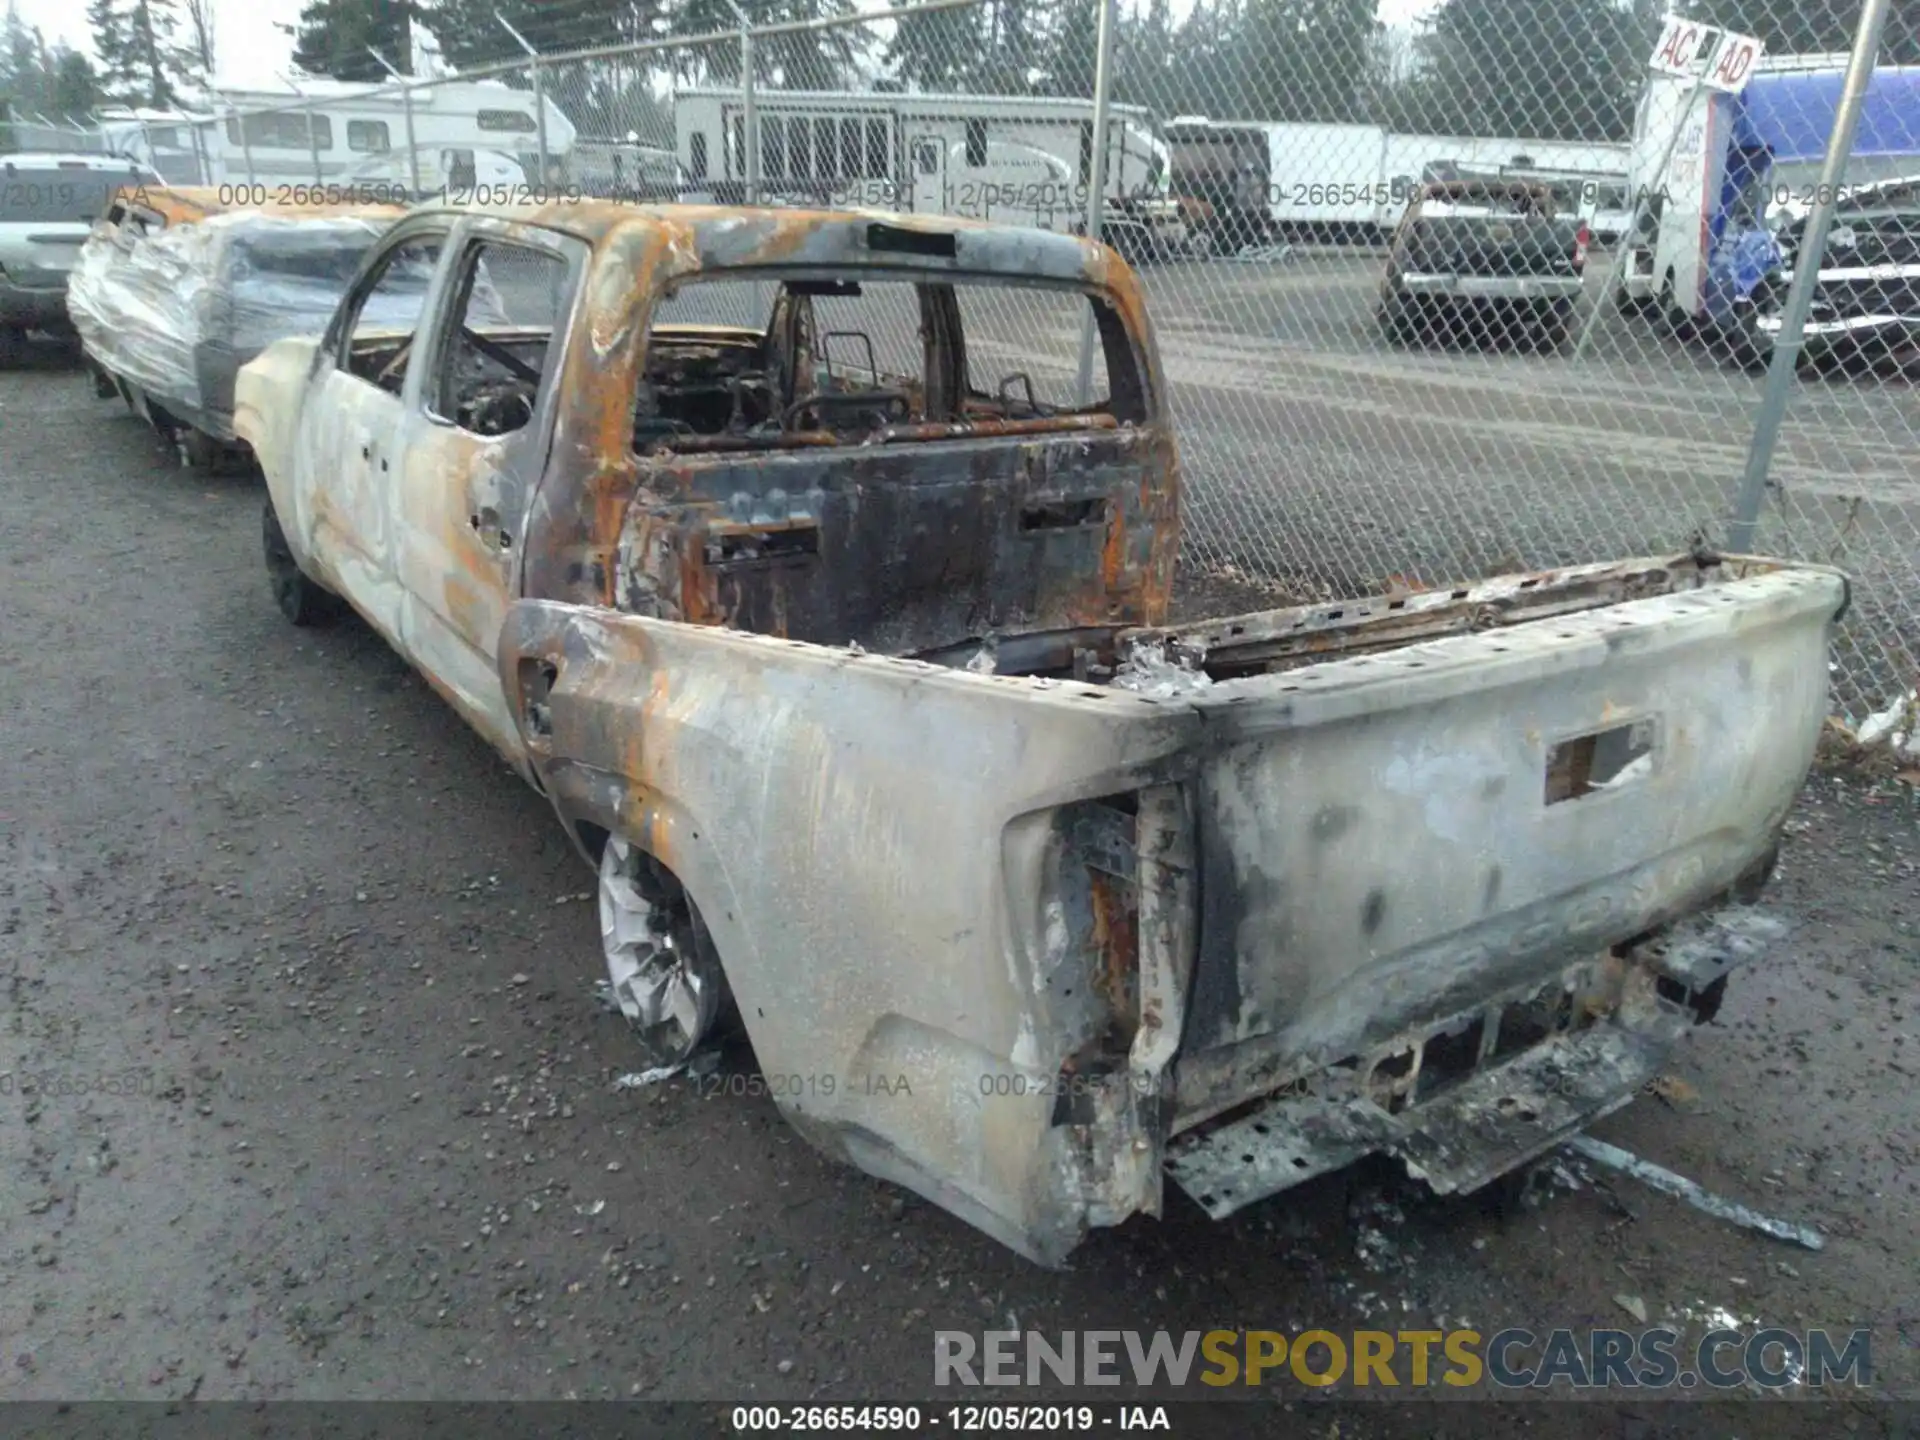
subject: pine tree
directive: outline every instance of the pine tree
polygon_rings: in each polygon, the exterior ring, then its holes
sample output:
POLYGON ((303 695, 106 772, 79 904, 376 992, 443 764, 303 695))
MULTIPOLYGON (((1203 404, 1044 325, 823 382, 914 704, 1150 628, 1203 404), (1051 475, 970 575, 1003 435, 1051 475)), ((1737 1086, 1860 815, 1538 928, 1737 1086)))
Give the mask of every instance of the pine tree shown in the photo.
POLYGON ((129 6, 126 0, 89 0, 86 12, 92 38, 92 48, 97 58, 100 83, 108 98, 128 103, 132 101, 131 91, 133 43, 129 23, 129 6))
POLYGON ((129 69, 144 103, 156 109, 172 108, 177 102, 175 74, 178 68, 180 51, 177 39, 177 18, 171 0, 135 0, 128 15, 128 32, 131 44, 129 69))
POLYGON ((402 74, 411 70, 412 52, 411 24, 424 8, 410 0, 309 0, 300 13, 292 58, 296 67, 309 74, 353 81, 381 81, 389 78, 386 70, 370 51, 376 52, 402 74))

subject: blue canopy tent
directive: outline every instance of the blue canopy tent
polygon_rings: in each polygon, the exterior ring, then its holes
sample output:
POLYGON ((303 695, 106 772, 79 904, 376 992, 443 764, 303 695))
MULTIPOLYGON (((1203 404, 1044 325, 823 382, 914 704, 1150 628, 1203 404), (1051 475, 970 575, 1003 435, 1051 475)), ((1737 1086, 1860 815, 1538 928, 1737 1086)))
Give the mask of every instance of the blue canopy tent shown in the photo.
MULTIPOLYGON (((1766 149, 1775 161, 1815 160, 1823 156, 1831 136, 1845 78, 1837 71, 1806 73, 1760 73, 1751 80, 1735 105, 1731 142, 1737 149, 1766 149)), ((1876 70, 1870 79, 1851 154, 1859 156, 1920 154, 1920 67, 1889 67, 1876 70)))

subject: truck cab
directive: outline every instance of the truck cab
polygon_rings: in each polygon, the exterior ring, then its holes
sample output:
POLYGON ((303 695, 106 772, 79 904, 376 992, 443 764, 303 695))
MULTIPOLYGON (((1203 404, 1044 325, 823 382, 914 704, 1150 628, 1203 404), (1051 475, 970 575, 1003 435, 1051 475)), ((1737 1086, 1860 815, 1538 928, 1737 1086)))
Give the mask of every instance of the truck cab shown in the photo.
MULTIPOLYGON (((1655 310, 1676 330, 1704 330, 1748 363, 1765 363, 1779 328, 1779 312, 1792 277, 1794 248, 1819 189, 1819 177, 1844 79, 1830 57, 1769 57, 1739 95, 1704 91, 1686 108, 1687 81, 1665 78, 1654 81, 1640 107, 1633 182, 1646 196, 1646 223, 1622 250, 1625 303, 1655 310), (1672 161, 1662 175, 1653 172, 1676 124, 1680 130, 1672 161)), ((1837 212, 1806 334, 1809 349, 1871 345, 1911 352, 1920 336, 1920 306, 1911 292, 1920 273, 1908 251, 1920 228, 1911 181, 1920 171, 1920 71, 1885 66, 1872 75, 1844 180, 1834 198, 1837 212), (1862 262, 1861 244, 1878 258, 1862 262)))

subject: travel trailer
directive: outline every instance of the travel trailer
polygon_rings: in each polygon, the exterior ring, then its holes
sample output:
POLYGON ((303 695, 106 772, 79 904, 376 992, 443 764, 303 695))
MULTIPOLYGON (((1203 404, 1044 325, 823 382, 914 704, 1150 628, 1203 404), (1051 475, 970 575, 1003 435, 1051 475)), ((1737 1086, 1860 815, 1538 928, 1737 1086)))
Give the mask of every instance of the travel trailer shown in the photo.
MULTIPOLYGON (((146 161, 173 184, 347 185, 386 181, 411 185, 414 169, 408 145, 423 161, 419 188, 433 192, 471 168, 475 184, 539 181, 540 113, 532 93, 492 81, 449 81, 407 88, 314 79, 300 81, 298 92, 223 89, 208 95, 206 105, 193 111, 113 110, 99 115, 101 137, 113 151, 146 161), (504 170, 494 156, 507 157, 513 168, 504 170)), ((550 183, 564 180, 576 129, 550 100, 544 108, 550 183)))
MULTIPOLYGON (((1071 233, 1084 227, 1094 142, 1091 101, 1082 99, 885 93, 771 91, 755 95, 762 201, 863 206, 991 220, 1071 233)), ((1112 105, 1105 140, 1105 238, 1124 251, 1148 252, 1165 242, 1167 149, 1152 113, 1138 106, 1112 105)), ((675 149, 691 190, 724 200, 742 199, 746 180, 744 105, 739 90, 690 89, 674 96, 675 149)))

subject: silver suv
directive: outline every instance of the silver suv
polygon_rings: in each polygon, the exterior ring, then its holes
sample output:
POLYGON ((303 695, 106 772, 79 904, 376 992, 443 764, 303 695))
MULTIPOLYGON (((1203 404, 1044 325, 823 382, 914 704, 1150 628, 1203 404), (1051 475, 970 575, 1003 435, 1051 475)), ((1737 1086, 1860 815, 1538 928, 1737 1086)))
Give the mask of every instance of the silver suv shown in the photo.
POLYGON ((66 305, 67 276, 96 219, 103 213, 114 190, 129 184, 161 184, 156 171, 124 157, 89 154, 19 152, 0 155, 0 364, 11 363, 21 354, 29 330, 41 330, 69 336, 73 329, 66 305))

